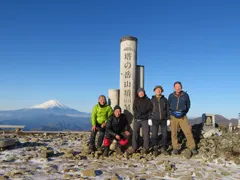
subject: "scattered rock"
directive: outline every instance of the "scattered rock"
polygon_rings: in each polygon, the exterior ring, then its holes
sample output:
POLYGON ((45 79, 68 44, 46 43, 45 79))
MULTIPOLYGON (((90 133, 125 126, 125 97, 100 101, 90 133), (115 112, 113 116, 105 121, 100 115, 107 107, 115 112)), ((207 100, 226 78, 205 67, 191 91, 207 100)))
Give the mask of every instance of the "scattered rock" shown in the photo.
POLYGON ((87 177, 96 177, 95 171, 92 169, 87 169, 82 171, 82 176, 87 177))

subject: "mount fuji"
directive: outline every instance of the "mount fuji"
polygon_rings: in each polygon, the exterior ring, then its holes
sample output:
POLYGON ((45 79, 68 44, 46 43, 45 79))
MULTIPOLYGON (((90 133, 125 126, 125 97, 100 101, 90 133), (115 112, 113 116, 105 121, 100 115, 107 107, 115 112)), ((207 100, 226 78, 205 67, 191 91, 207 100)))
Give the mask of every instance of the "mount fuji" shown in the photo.
POLYGON ((82 112, 75 109, 69 107, 63 104, 56 100, 50 100, 41 104, 35 105, 29 108, 19 109, 18 110, 0 111, 0 124, 17 125, 26 125, 26 130, 83 130, 88 130, 90 127, 90 113, 82 112))

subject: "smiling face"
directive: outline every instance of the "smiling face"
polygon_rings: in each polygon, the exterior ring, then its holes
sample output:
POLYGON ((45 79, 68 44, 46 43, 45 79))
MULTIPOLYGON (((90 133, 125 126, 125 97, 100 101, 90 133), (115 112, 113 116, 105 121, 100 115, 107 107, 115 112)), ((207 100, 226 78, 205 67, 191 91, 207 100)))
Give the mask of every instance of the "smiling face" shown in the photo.
POLYGON ((106 100, 105 97, 101 96, 100 96, 98 101, 101 105, 105 105, 106 104, 106 100))
POLYGON ((154 91, 156 96, 161 96, 162 90, 161 88, 156 88, 155 91, 154 91))
POLYGON ((174 85, 175 92, 178 94, 182 91, 182 87, 181 84, 178 83, 174 85))
POLYGON ((116 118, 120 117, 121 112, 120 109, 116 109, 114 112, 115 117, 118 117, 116 118))
POLYGON ((139 97, 143 97, 145 95, 144 92, 145 91, 140 91, 138 94, 139 97))

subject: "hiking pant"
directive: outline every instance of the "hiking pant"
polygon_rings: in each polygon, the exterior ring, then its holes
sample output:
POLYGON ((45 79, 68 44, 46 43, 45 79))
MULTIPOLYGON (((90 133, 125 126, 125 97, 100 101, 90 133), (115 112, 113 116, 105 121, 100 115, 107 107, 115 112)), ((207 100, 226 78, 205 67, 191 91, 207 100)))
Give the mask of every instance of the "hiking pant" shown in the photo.
POLYGON ((106 136, 105 135, 104 140, 103 144, 104 142, 104 147, 109 147, 114 139, 117 141, 118 145, 122 146, 126 146, 128 144, 129 140, 129 138, 131 135, 128 136, 124 133, 126 132, 122 132, 121 134, 120 132, 120 137, 121 139, 119 140, 114 137, 110 136, 106 136))
POLYGON ((152 130, 152 143, 153 147, 155 146, 159 146, 158 135, 159 127, 160 125, 162 137, 162 147, 163 149, 167 149, 167 120, 162 120, 154 121, 153 119, 152 130))
POLYGON ((176 118, 173 116, 171 116, 171 137, 173 149, 180 149, 181 147, 178 143, 178 137, 177 139, 178 130, 179 126, 181 128, 187 140, 187 146, 190 150, 195 149, 196 146, 195 143, 191 129, 190 125, 186 116, 185 116, 181 118, 176 118))
POLYGON ((143 141, 143 147, 145 150, 149 150, 149 129, 148 120, 135 120, 134 122, 133 133, 132 146, 135 151, 139 146, 138 141, 139 143, 139 138, 140 128, 142 128, 143 139, 144 143, 143 141))
POLYGON ((90 146, 91 148, 95 148, 95 141, 97 133, 98 132, 99 132, 99 136, 97 144, 97 147, 101 147, 103 143, 103 141, 105 134, 105 126, 103 129, 99 123, 98 125, 97 123, 96 128, 97 126, 96 131, 92 131, 91 133, 90 142, 90 146))

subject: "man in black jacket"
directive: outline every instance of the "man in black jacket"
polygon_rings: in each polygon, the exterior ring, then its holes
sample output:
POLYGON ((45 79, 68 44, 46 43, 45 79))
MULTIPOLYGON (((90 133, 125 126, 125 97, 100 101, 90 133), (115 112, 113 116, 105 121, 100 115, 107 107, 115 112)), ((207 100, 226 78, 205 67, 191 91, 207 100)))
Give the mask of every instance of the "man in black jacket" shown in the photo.
POLYGON ((122 154, 123 153, 123 149, 122 148, 128 143, 130 135, 130 127, 127 120, 126 116, 123 114, 121 114, 121 109, 117 104, 114 108, 114 112, 112 116, 108 119, 106 127, 106 132, 104 140, 104 156, 108 156, 109 152, 109 148, 111 144, 114 139, 117 140, 118 143, 117 148, 118 153, 122 154))
POLYGON ((156 86, 153 91, 155 92, 155 96, 154 97, 153 95, 151 100, 153 105, 153 110, 150 118, 152 122, 152 143, 154 151, 154 155, 157 156, 158 154, 158 146, 159 148, 158 139, 158 133, 159 127, 160 125, 162 136, 162 147, 161 152, 166 155, 168 154, 167 149, 167 121, 170 117, 168 100, 162 95, 163 89, 161 86, 156 86))
POLYGON ((144 153, 148 153, 149 147, 149 129, 148 120, 150 115, 152 111, 152 106, 153 108, 151 101, 147 96, 145 93, 145 91, 143 88, 139 88, 137 92, 138 96, 135 100, 133 106, 134 115, 134 119, 133 136, 132 144, 133 152, 135 152, 139 146, 138 141, 139 143, 139 138, 140 128, 142 128, 143 134, 143 151, 144 153))

